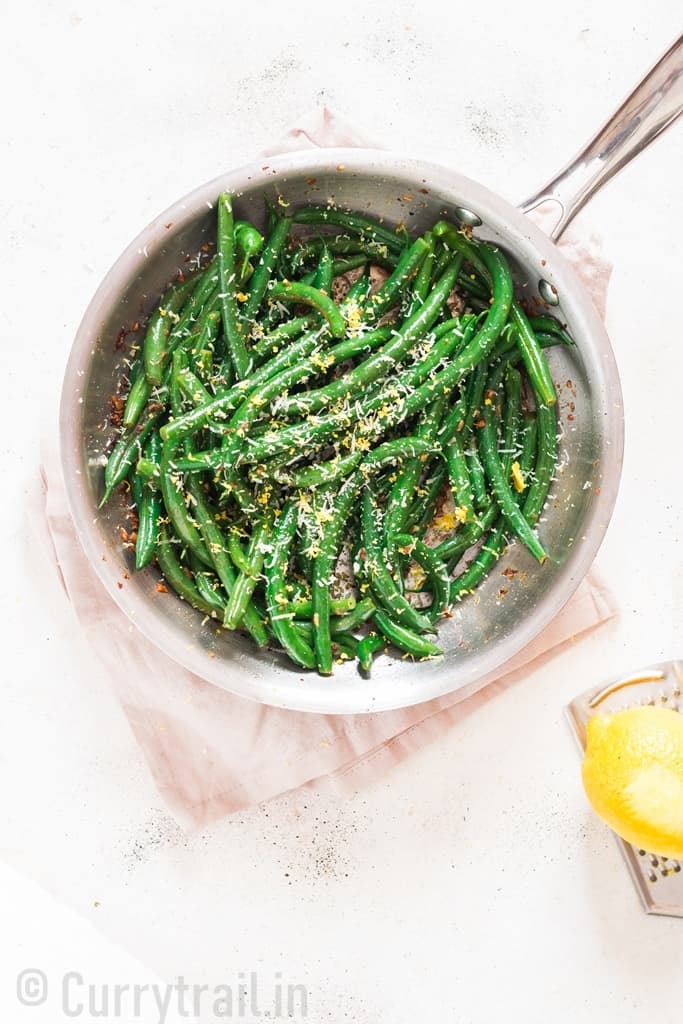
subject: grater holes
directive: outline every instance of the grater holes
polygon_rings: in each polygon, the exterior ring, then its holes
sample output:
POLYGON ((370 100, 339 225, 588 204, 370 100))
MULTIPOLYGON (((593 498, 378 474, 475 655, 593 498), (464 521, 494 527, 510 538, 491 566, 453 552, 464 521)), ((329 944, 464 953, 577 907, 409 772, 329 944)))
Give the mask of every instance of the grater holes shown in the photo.
POLYGON ((637 853, 639 857, 649 859, 650 865, 647 869, 646 875, 649 882, 653 884, 661 879, 665 879, 681 872, 682 866, 678 860, 671 859, 665 856, 652 854, 642 849, 638 849, 637 853))

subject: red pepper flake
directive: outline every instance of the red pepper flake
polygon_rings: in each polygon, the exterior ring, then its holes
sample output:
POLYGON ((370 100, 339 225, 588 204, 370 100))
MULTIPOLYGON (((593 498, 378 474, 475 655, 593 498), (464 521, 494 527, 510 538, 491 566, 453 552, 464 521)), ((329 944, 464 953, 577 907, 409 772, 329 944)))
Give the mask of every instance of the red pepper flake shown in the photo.
POLYGON ((119 589, 123 589, 123 583, 119 581, 117 581, 117 586, 119 589))
POLYGON ((498 592, 497 597, 498 599, 502 599, 508 592, 508 588, 504 587, 501 587, 498 592))
POLYGON ((317 180, 315 177, 309 177, 305 179, 305 180, 308 185, 312 185, 316 184, 317 180))
POLYGON ((160 582, 159 581, 156 585, 156 590, 160 593, 167 593, 169 592, 167 587, 166 587, 164 583, 160 582))
POLYGON ((543 259, 541 261, 541 266, 546 266, 547 264, 547 260, 543 259))
POLYGON ((111 409, 110 418, 112 425, 116 427, 120 426, 125 405, 123 398, 117 395, 113 395, 110 400, 111 409))
POLYGON ((422 188, 419 190, 421 194, 425 195, 429 194, 429 189, 425 188, 422 188))
POLYGON ((165 228, 168 230, 172 228, 173 224, 173 222, 168 222, 170 223, 165 224, 165 228))
POLYGON ((116 337, 114 345, 114 349, 117 351, 121 350, 124 346, 125 342, 128 332, 123 326, 118 333, 116 337))
POLYGON ((518 570, 511 567, 504 569, 501 574, 507 578, 512 579, 518 574, 518 570))

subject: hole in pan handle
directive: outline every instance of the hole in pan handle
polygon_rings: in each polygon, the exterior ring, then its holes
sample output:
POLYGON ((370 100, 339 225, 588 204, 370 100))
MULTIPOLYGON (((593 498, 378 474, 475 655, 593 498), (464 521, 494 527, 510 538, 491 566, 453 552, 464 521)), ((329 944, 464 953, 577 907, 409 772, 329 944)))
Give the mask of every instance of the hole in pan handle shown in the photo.
POLYGON ((537 192, 520 205, 521 212, 527 212, 547 201, 554 201, 560 208, 560 217, 549 235, 556 242, 573 218, 600 188, 652 142, 655 138, 675 121, 683 111, 683 36, 682 34, 644 77, 614 113, 576 156, 552 179, 537 192))

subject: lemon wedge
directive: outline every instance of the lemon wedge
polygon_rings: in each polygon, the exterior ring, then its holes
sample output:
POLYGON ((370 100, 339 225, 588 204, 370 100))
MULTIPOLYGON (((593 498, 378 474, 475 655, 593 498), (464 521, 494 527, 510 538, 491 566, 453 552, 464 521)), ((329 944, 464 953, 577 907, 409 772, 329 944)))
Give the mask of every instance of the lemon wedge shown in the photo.
POLYGON ((683 859, 683 714, 669 709, 650 706, 640 706, 609 714, 595 715, 587 723, 587 743, 582 769, 583 784, 590 803, 598 815, 622 838, 641 849, 675 859, 683 859))

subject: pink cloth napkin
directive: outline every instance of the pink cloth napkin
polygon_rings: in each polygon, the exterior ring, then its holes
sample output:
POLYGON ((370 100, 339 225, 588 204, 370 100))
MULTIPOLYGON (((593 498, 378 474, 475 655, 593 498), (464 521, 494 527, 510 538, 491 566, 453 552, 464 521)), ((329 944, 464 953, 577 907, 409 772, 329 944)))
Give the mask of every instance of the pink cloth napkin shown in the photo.
MULTIPOLYGON (((565 608, 537 639, 505 667, 505 674, 465 701, 466 694, 448 695, 408 709, 364 715, 338 716, 299 713, 265 706, 230 694, 196 676, 169 659, 138 633, 104 590, 82 552, 69 518, 59 458, 52 433, 43 453, 42 473, 45 535, 66 592, 81 625, 110 674, 113 688, 148 762, 159 791, 180 823, 187 827, 202 827, 225 815, 307 784, 347 793, 378 778, 394 764, 445 732, 454 722, 514 681, 522 667, 558 651, 562 645, 616 614, 612 597, 591 573, 565 608)), ((323 106, 291 128, 265 155, 297 148, 345 145, 375 146, 340 115, 323 106)), ((576 240, 562 244, 570 258, 590 274, 587 281, 599 308, 603 309, 610 268, 601 261, 594 241, 580 243, 576 240)))

